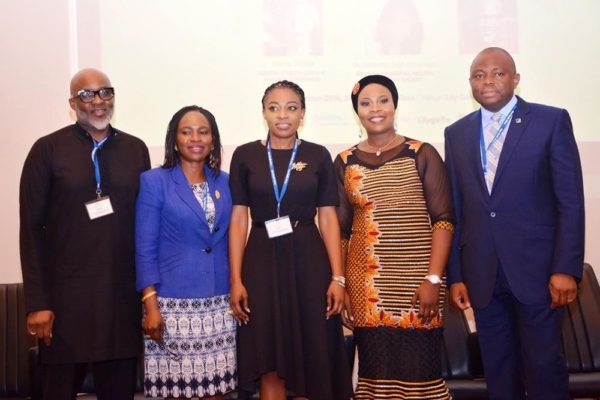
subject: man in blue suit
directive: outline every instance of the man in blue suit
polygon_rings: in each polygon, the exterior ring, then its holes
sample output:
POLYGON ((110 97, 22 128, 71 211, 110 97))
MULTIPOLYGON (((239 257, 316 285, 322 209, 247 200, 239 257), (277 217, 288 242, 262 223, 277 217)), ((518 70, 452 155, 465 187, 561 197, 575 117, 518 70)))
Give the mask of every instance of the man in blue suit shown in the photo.
POLYGON ((561 326, 563 307, 577 297, 577 281, 581 278, 584 252, 584 203, 581 165, 569 115, 566 110, 527 102, 513 94, 520 78, 511 55, 501 48, 487 48, 477 55, 471 66, 469 79, 473 96, 482 108, 451 124, 445 131, 445 158, 453 190, 457 222, 453 248, 447 271, 452 300, 461 310, 473 306, 477 326, 487 384, 492 399, 569 399, 568 373, 561 349, 561 326))

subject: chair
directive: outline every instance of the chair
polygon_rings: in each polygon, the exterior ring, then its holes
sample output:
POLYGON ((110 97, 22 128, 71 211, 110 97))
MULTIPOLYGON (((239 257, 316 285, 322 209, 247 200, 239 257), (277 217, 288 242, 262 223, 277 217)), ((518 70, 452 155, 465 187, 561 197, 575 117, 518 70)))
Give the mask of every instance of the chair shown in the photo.
POLYGON ((0 284, 0 398, 7 399, 16 398, 14 399, 29 397, 30 389, 29 365, 27 352, 28 348, 36 345, 35 339, 26 332, 26 317, 23 284, 18 284, 0 284))
MULTIPOLYGON (((569 381, 570 393, 573 398, 591 398, 600 399, 600 287, 590 264, 584 264, 583 275, 579 287, 579 295, 576 301, 570 304, 565 311, 562 330, 563 338, 563 350, 569 371, 569 381)), ((455 400, 468 399, 486 400, 489 396, 485 384, 477 333, 470 334, 465 316, 454 307, 446 306, 446 314, 443 351, 444 375, 455 400)))

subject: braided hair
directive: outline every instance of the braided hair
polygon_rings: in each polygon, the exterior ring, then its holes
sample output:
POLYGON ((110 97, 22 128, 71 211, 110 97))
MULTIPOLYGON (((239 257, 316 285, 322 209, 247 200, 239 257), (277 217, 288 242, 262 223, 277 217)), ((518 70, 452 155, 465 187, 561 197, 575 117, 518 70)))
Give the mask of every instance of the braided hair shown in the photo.
POLYGON ((281 80, 272 84, 268 87, 266 89, 263 96, 261 102, 264 111, 265 108, 265 102, 266 98, 271 91, 275 89, 282 88, 287 88, 292 90, 298 94, 300 98, 301 108, 305 110, 305 97, 303 89, 300 86, 293 82, 285 80, 281 80))
POLYGON ((178 126, 182 118, 189 112, 196 111, 201 113, 208 121, 211 129, 213 149, 209 154, 207 164, 213 169, 216 176, 218 176, 220 172, 222 153, 222 147, 218 128, 215 117, 211 112, 196 105, 190 105, 183 108, 176 112, 169 123, 165 140, 165 154, 162 168, 170 168, 174 167, 179 159, 179 155, 175 147, 178 126))

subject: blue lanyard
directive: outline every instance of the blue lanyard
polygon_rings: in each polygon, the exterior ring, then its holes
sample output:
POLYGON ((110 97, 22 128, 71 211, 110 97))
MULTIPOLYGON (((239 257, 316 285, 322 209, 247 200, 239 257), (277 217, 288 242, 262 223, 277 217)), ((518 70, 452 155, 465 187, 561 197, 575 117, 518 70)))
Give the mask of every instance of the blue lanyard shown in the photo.
POLYGON ((271 147, 270 143, 270 139, 268 139, 267 144, 267 150, 270 172, 272 182, 276 201, 277 201, 277 217, 280 218, 280 209, 281 203, 285 194, 287 190, 291 173, 293 166, 297 153, 299 143, 299 139, 296 139, 295 142, 290 160, 287 169, 286 175, 280 192, 277 183, 274 166, 271 147))
POLYGON ((102 147, 109 137, 108 134, 105 138, 98 142, 93 139, 94 148, 92 151, 91 156, 95 171, 95 177, 97 185, 96 190, 97 197, 100 198, 102 193, 101 186, 101 177, 99 164, 98 157, 98 152, 102 147))
POLYGON ((483 125, 480 126, 480 147, 482 162, 482 166, 484 174, 487 173, 487 152, 495 143, 501 136, 504 131, 508 125, 516 109, 516 104, 505 118, 499 128, 497 132, 487 147, 485 145, 483 127, 483 125))

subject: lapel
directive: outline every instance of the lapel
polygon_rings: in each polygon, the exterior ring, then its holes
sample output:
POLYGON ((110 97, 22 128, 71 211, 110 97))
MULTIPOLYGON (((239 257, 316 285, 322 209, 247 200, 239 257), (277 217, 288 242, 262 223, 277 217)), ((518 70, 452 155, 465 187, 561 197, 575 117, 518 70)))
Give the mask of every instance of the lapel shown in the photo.
POLYGON ((171 171, 171 176, 175 183, 175 191, 176 193, 186 205, 190 207, 199 218, 207 225, 206 217, 204 211, 192 191, 179 163, 177 163, 175 167, 171 171))
POLYGON ((465 134, 466 139, 465 144, 466 156, 469 163, 469 169, 476 172, 476 179, 480 189, 488 196, 489 196, 488 190, 485 182, 485 178, 483 172, 480 143, 481 127, 481 110, 473 113, 469 116, 465 134))
POLYGON ((502 148, 496 174, 494 179, 494 183, 492 189, 492 193, 498 182, 510 159, 518 145, 519 142, 528 124, 528 119, 526 115, 529 111, 529 104, 519 97, 517 97, 518 99, 517 107, 509 125, 509 128, 504 142, 502 148))

